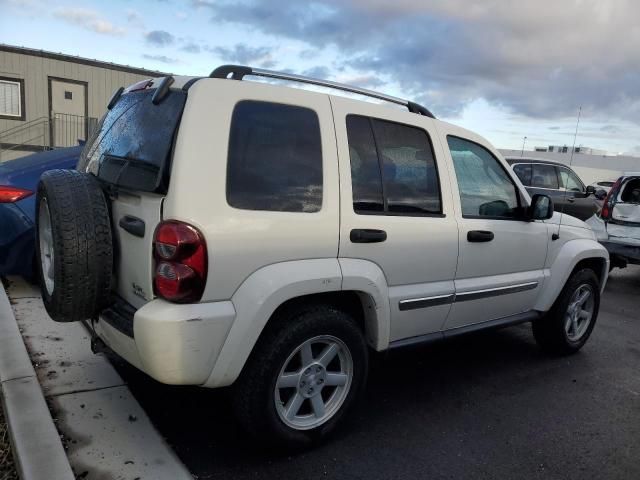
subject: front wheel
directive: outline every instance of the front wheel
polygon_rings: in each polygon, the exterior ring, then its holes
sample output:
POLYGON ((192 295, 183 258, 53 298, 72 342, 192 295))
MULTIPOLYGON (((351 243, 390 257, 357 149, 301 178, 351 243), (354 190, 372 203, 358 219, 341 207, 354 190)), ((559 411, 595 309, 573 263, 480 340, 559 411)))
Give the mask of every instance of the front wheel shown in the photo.
POLYGON ((234 405, 239 420, 245 429, 255 437, 281 446, 297 448, 304 447, 327 436, 337 425, 355 401, 365 382, 367 372, 368 352, 361 330, 349 315, 333 307, 321 305, 287 313, 273 320, 275 324, 260 339, 234 388, 234 405))
POLYGON ((533 333, 538 344, 545 350, 560 354, 569 354, 577 352, 586 343, 592 332, 598 315, 600 300, 600 287, 597 275, 590 269, 583 269, 576 272, 570 277, 551 310, 542 318, 533 322, 533 333))

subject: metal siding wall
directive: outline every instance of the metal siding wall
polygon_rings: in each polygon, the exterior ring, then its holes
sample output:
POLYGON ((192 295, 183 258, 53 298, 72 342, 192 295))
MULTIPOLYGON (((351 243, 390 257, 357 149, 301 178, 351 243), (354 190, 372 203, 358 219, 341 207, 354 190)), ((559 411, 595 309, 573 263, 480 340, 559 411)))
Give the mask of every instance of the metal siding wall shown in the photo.
POLYGON ((90 117, 98 118, 102 116, 106 110, 106 105, 113 91, 120 86, 126 86, 150 76, 134 74, 101 67, 79 64, 72 61, 65 61, 9 52, 0 51, 0 76, 22 78, 25 82, 25 105, 26 117, 25 122, 14 120, 0 119, 0 134, 7 129, 20 125, 40 117, 48 117, 48 76, 88 82, 88 111, 90 117))

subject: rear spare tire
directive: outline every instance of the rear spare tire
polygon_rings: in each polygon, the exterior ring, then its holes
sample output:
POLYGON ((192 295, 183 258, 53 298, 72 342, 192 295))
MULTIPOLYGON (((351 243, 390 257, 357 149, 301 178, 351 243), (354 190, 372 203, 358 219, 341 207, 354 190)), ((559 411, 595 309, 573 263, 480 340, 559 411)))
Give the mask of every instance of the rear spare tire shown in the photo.
POLYGON ((44 304, 48 313, 53 320, 60 322, 79 321, 95 317, 109 302, 113 261, 113 246, 110 219, 107 201, 99 184, 93 175, 70 170, 50 170, 43 174, 38 185, 36 204, 36 267, 44 304))

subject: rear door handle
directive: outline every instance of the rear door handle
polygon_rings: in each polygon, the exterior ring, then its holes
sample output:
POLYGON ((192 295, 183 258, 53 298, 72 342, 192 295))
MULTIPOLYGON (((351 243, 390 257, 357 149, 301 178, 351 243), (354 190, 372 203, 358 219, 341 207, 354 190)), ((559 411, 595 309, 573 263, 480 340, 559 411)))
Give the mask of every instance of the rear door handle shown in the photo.
POLYGON ((567 201, 571 203, 574 203, 575 202, 575 198, 573 197, 567 197, 567 201))
POLYGON ((470 242, 478 242, 476 243, 485 242, 491 242, 494 238, 494 233, 490 231, 475 230, 467 232, 467 240, 470 242))
POLYGON ((139 237, 144 238, 145 232, 145 222, 141 219, 130 215, 126 215, 119 220, 119 226, 129 233, 135 236, 139 237))
POLYGON ((352 243, 373 243, 384 242, 387 238, 387 234, 384 230, 370 229, 353 229, 350 233, 350 239, 352 243))

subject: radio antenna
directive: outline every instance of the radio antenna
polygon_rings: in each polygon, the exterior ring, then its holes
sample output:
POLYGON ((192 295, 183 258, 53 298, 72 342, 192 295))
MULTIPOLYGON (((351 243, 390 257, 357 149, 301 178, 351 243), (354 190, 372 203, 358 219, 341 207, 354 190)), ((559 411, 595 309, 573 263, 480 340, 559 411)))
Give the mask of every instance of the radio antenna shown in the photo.
MULTIPOLYGON (((573 144, 571 151, 569 166, 571 169, 572 165, 573 156, 575 151, 575 147, 577 136, 581 115, 581 110, 582 106, 580 106, 578 112, 576 126, 574 135, 573 144)), ((560 230, 564 214, 564 210, 566 203, 567 191, 566 184, 564 187, 564 194, 563 203, 561 211, 557 233, 553 237, 552 235, 552 240, 556 240, 560 238, 560 230)))

